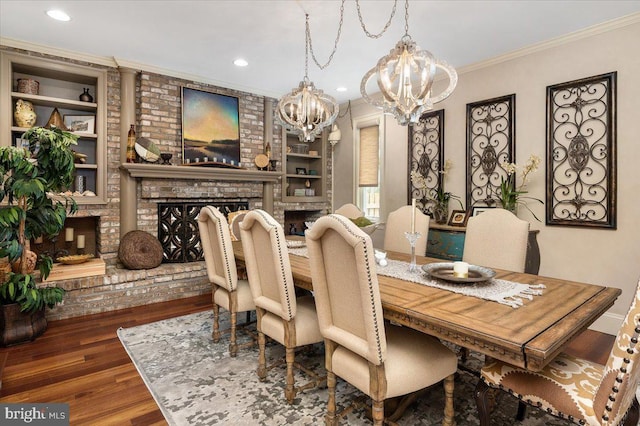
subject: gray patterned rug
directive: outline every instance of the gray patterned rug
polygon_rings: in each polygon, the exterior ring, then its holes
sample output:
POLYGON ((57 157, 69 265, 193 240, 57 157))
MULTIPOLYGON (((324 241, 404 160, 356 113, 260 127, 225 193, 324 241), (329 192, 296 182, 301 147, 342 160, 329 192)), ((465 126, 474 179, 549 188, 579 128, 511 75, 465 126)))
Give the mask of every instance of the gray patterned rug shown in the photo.
MULTIPOLYGON (((237 425, 323 425, 327 394, 326 388, 310 390, 298 395, 292 405, 287 404, 284 395, 285 366, 269 371, 266 382, 259 382, 256 372, 258 347, 240 350, 237 357, 231 358, 228 353, 228 333, 216 344, 211 341, 212 313, 207 311, 131 328, 118 330, 118 336, 170 425, 210 425, 214 424, 237 425)), ((444 393, 441 384, 428 389, 406 412, 398 424, 405 425, 440 425, 443 417, 444 393)), ((455 418, 458 426, 479 425, 473 394, 477 378, 471 374, 461 371, 455 381, 455 418)), ((496 411, 492 414, 492 425, 513 426, 518 401, 500 392, 496 411)), ((518 424, 525 426, 564 426, 572 424, 552 417, 534 409, 528 409, 526 421, 518 424)), ((310 353, 297 356, 300 361, 323 374, 324 357, 322 345, 317 345, 310 353)), ((347 405, 361 393, 346 382, 339 380, 336 399, 339 408, 347 405)), ((355 410, 341 420, 341 424, 350 425, 370 424, 364 410, 355 410)), ((270 344, 267 349, 268 363, 285 356, 281 345, 270 344)), ((476 370, 482 361, 472 353, 466 366, 476 370)), ((305 383, 305 377, 297 374, 296 384, 305 383)), ((223 315, 222 330, 228 325, 227 316, 223 315)), ((238 333, 239 341, 249 338, 242 333, 238 333)))

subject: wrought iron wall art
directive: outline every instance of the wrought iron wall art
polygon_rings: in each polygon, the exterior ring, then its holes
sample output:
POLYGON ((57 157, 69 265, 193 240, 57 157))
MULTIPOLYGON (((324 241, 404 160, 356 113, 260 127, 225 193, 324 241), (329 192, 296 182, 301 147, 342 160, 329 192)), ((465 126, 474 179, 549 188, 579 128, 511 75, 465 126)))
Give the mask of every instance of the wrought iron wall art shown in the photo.
POLYGON ((546 221, 547 225, 562 225, 607 228, 616 229, 616 72, 559 84, 547 87, 547 126, 546 221))
POLYGON ((197 220, 201 208, 207 205, 212 205, 218 208, 226 217, 231 211, 248 210, 248 202, 210 202, 158 203, 158 238, 163 248, 163 263, 183 263, 203 260, 203 253, 201 245, 197 220))
POLYGON ((439 110, 422 114, 418 122, 409 127, 408 204, 411 204, 412 199, 416 197, 416 206, 426 214, 432 215, 433 204, 430 200, 434 198, 434 193, 441 184, 442 176, 439 172, 444 164, 444 110, 439 110), (424 188, 416 187, 412 181, 411 176, 411 171, 416 171, 422 175, 426 184, 424 188))
POLYGON ((514 162, 515 154, 515 93, 507 96, 467 104, 467 135, 467 161, 466 206, 469 211, 476 206, 495 206, 498 202, 501 180, 507 177, 507 172, 501 164, 514 162))

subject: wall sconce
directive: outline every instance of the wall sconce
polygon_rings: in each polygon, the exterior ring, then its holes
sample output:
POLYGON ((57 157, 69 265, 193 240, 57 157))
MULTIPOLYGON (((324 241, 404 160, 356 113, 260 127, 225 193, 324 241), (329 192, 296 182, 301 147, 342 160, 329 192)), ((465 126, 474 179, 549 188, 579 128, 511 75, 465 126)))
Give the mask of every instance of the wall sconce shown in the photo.
POLYGON ((341 139, 341 132, 338 126, 334 123, 332 127, 332 131, 330 133, 328 137, 329 142, 333 148, 341 139))

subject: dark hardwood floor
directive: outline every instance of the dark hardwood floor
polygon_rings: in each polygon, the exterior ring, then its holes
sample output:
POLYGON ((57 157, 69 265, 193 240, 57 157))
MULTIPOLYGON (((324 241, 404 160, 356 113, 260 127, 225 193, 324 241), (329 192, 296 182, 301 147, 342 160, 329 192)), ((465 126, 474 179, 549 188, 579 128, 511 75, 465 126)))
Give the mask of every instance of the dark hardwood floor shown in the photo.
MULTIPOLYGON (((201 296, 61 321, 50 322, 48 330, 34 342, 0 350, 0 356, 6 353, 7 358, 0 391, 0 402, 65 402, 70 404, 71 425, 166 425, 164 418, 117 337, 116 330, 120 327, 130 327, 211 308, 210 294, 201 296)), ((587 330, 573 341, 567 351, 600 363, 605 363, 613 341, 613 336, 587 330)))

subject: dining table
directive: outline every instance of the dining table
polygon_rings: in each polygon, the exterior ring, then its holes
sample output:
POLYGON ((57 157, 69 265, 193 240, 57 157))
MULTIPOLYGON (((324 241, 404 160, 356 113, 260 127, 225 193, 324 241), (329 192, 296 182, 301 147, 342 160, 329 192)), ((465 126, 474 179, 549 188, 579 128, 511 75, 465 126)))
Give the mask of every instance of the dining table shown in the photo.
MULTIPOLYGON (((572 339, 586 329, 612 306, 621 293, 621 289, 556 278, 508 271, 493 268, 496 279, 531 285, 545 285, 540 294, 525 298, 521 306, 515 307, 418 283, 401 278, 377 274, 382 305, 385 319, 425 333, 468 349, 531 371, 539 371, 563 350, 572 339)), ((313 283, 308 256, 289 253, 290 263, 295 286, 313 291, 313 283)), ((403 253, 387 251, 387 259, 406 262, 408 269, 411 256, 403 253)), ((241 241, 234 241, 233 246, 237 264, 243 266, 244 258, 241 241)), ((417 266, 443 261, 435 258, 416 256, 417 266)), ((421 268, 417 273, 424 273, 421 268)))

